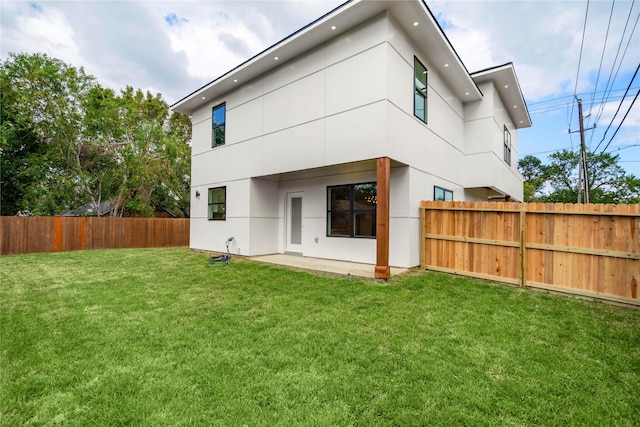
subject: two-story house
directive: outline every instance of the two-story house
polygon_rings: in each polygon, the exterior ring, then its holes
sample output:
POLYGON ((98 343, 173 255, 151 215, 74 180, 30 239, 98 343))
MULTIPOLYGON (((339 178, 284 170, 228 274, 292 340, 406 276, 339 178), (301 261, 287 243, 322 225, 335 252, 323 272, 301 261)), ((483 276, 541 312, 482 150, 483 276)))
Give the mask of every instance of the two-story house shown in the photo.
POLYGON ((469 73, 424 1, 351 0, 174 104, 171 109, 192 116, 191 248, 223 252, 225 239, 233 235, 232 253, 250 256, 291 252, 305 256, 374 264, 376 277, 389 277, 389 265, 408 268, 419 264, 419 201, 424 200, 484 200, 499 197, 522 200, 522 178, 516 169, 518 129, 532 125, 512 63, 469 73))

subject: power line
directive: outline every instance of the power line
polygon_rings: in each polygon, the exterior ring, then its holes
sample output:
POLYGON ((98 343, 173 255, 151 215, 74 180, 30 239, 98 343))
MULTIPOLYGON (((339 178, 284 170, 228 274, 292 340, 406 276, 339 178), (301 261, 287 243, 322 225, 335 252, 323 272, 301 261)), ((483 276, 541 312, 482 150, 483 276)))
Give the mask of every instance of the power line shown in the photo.
POLYGON ((640 17, 640 12, 637 17, 621 59, 614 76, 613 73, 624 39, 632 12, 635 5, 635 0, 634 0, 631 5, 625 25, 611 69, 609 75, 605 89, 605 94, 601 100, 600 107, 595 119, 596 123, 601 117, 604 111, 604 106, 608 100, 611 91, 620 69, 628 48, 631 41, 640 17))
MULTIPOLYGON (((570 98, 574 99, 574 95, 566 95, 561 97, 546 99, 548 100, 533 102, 527 102, 528 107, 530 107, 534 105, 557 101, 564 99, 570 98)), ((589 92, 578 93, 578 97, 589 95, 589 92)), ((621 92, 625 89, 613 89, 609 92, 621 92)), ((600 94, 608 92, 605 90, 601 90, 603 91, 599 91, 595 92, 596 94, 600 94)), ((640 88, 640 86, 638 87, 634 87, 631 89, 635 89, 640 88)), ((564 101, 561 105, 565 105, 564 101)))
MULTIPOLYGON (((581 45, 579 55, 578 69, 577 70, 576 79, 574 89, 574 97, 577 97, 577 88, 580 70, 583 50, 585 36, 586 30, 587 20, 589 8, 589 0, 587 2, 584 22, 583 29, 581 45)), ((570 115, 569 129, 571 126, 571 118, 573 115, 573 103, 570 115)))
MULTIPOLYGON (((635 102, 640 94, 640 90, 639 89, 635 96, 633 101, 632 101, 630 106, 625 115, 619 124, 616 130, 607 144, 604 148, 602 152, 604 153, 609 146, 609 145, 613 140, 618 131, 631 110, 635 102)), ((640 69, 640 64, 639 67, 640 69)))
MULTIPOLYGON (((612 4, 606 33, 602 51, 600 62, 593 93, 591 99, 589 107, 589 112, 593 106, 594 99, 598 84, 603 62, 607 44, 609 32, 615 4, 615 0, 613 0, 612 4)), ((589 124, 590 115, 587 121, 587 128, 589 124)))
MULTIPOLYGON (((569 107, 571 103, 565 102, 566 103, 557 104, 546 106, 542 106, 536 109, 530 110, 529 114, 533 115, 562 110, 569 107)), ((619 101, 622 100, 621 95, 617 95, 610 98, 607 102, 619 101)), ((633 86, 630 90, 640 89, 640 86, 633 86)), ((624 89, 620 89, 619 92, 624 91, 624 89)))
MULTIPOLYGON (((625 99, 628 92, 632 85, 633 81, 635 78, 637 74, 640 69, 640 64, 638 64, 638 66, 630 82, 616 111, 601 140, 593 151, 594 152, 596 152, 601 144, 604 140, 609 129, 612 125, 625 99)), ((635 102, 635 97, 632 103, 635 102)), ((637 99, 637 94, 636 97, 637 99)))

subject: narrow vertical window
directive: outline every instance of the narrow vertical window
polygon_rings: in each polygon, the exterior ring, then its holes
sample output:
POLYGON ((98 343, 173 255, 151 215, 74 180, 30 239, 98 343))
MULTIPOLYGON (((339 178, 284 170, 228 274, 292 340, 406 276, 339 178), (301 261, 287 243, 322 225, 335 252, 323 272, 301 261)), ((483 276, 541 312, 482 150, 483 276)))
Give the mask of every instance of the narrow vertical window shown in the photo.
POLYGON ((216 188, 210 188, 208 191, 208 220, 226 220, 226 187, 218 187, 216 188))
POLYGON ((504 158, 505 162, 509 165, 511 165, 511 135, 505 124, 504 129, 504 158))
POLYGON ((424 66, 418 59, 414 57, 414 115, 427 124, 427 70, 424 66))
POLYGON ((221 105, 214 107, 212 111, 212 148, 225 144, 225 131, 226 113, 226 109, 225 104, 221 104, 221 105))

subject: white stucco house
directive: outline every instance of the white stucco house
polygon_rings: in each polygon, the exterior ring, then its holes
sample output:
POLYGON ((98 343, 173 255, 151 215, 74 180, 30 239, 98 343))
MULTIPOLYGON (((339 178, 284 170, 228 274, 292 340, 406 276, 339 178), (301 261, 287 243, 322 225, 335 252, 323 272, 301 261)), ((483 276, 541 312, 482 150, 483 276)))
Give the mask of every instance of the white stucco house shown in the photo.
POLYGON ((291 252, 305 256, 375 264, 375 277, 389 277, 389 266, 408 267, 419 265, 419 201, 436 199, 484 201, 499 197, 517 201, 523 198, 523 180, 516 168, 518 130, 532 124, 512 63, 469 73, 424 1, 351 0, 174 104, 172 110, 192 116, 191 248, 224 252, 226 239, 232 235, 231 253, 250 256, 291 252))

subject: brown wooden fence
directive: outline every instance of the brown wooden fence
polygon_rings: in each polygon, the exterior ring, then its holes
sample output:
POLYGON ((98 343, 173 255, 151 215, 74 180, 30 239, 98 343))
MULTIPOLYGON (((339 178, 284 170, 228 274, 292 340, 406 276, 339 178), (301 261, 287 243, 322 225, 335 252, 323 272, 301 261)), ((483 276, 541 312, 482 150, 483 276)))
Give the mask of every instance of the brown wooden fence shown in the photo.
POLYGON ((91 249, 128 248, 189 246, 189 219, 78 217, 0 217, 0 255, 42 252, 54 252, 91 249))
POLYGON ((636 305, 640 305, 638 297, 638 283, 640 279, 640 205, 618 205, 463 202, 421 202, 421 266, 428 269, 488 279, 523 286, 540 288, 636 305))

